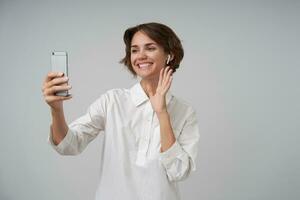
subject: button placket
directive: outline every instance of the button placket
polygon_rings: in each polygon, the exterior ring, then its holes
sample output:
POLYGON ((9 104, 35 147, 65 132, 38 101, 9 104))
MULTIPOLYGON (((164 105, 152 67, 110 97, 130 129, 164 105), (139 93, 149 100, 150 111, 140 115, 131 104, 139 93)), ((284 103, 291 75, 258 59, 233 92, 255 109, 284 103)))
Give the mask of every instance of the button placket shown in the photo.
POLYGON ((144 164, 146 160, 147 153, 149 149, 150 141, 150 137, 153 119, 153 112, 150 101, 148 103, 145 108, 145 110, 143 114, 143 119, 141 119, 144 126, 141 136, 139 144, 139 148, 138 152, 137 163, 140 165, 144 164))
POLYGON ((147 142, 147 150, 145 156, 147 156, 149 152, 150 146, 150 142, 153 130, 153 121, 154 111, 151 109, 150 108, 149 115, 149 119, 150 119, 148 123, 147 134, 146 133, 145 138, 147 142))
POLYGON ((145 157, 146 157, 147 152, 149 148, 149 144, 151 129, 152 119, 153 119, 151 103, 149 101, 145 110, 145 116, 147 120, 146 124, 145 125, 144 133, 143 137, 144 143, 145 151, 143 152, 145 157))

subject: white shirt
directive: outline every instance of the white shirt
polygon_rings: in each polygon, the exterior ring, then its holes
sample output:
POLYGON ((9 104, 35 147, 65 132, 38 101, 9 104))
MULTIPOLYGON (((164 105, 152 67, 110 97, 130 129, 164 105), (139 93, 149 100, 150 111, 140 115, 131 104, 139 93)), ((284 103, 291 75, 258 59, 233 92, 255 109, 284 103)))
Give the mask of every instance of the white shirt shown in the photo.
POLYGON ((69 125, 69 129, 64 139, 56 146, 53 142, 51 132, 49 135, 49 142, 57 152, 63 155, 76 155, 83 151, 85 148, 99 133, 104 134, 103 153, 101 161, 99 185, 96 194, 96 200, 179 200, 180 196, 177 182, 186 178, 190 173, 196 169, 195 162, 198 149, 199 133, 195 110, 190 106, 173 96, 169 90, 166 95, 167 110, 170 116, 172 128, 176 138, 176 142, 165 152, 160 153, 160 129, 159 122, 155 113, 153 110, 149 99, 141 86, 140 81, 129 89, 112 89, 103 94, 95 102, 91 104, 86 114, 76 120, 69 125))

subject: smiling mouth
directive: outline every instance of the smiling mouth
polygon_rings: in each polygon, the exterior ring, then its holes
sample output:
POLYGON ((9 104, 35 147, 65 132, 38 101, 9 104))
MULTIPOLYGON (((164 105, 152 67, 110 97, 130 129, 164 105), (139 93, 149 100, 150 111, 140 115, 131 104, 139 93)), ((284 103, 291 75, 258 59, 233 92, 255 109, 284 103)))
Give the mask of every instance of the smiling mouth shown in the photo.
POLYGON ((141 69, 147 69, 151 66, 152 66, 153 63, 143 63, 136 65, 141 69))

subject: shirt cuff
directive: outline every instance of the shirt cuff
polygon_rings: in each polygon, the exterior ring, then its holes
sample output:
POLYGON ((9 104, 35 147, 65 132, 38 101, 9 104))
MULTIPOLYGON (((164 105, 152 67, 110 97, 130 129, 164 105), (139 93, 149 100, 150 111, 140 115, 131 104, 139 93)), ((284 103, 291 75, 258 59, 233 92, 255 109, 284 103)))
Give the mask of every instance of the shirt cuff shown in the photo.
POLYGON ((71 144, 71 142, 74 136, 70 129, 68 129, 68 131, 66 135, 63 139, 58 145, 54 144, 53 139, 52 125, 51 127, 50 125, 50 131, 48 139, 49 144, 58 152, 60 153, 64 151, 65 148, 71 144))
POLYGON ((182 149, 180 145, 176 140, 175 143, 168 149, 164 152, 160 153, 159 159, 162 163, 164 166, 168 168, 168 166, 170 166, 176 157, 181 154, 183 150, 182 149))

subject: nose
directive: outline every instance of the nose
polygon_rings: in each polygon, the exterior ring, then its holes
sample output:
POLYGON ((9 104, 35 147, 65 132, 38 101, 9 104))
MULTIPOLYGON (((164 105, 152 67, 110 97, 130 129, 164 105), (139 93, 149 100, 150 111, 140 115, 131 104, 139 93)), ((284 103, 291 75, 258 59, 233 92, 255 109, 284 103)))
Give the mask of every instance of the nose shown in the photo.
POLYGON ((146 59, 147 57, 147 56, 144 50, 140 50, 137 55, 137 59, 146 59))

